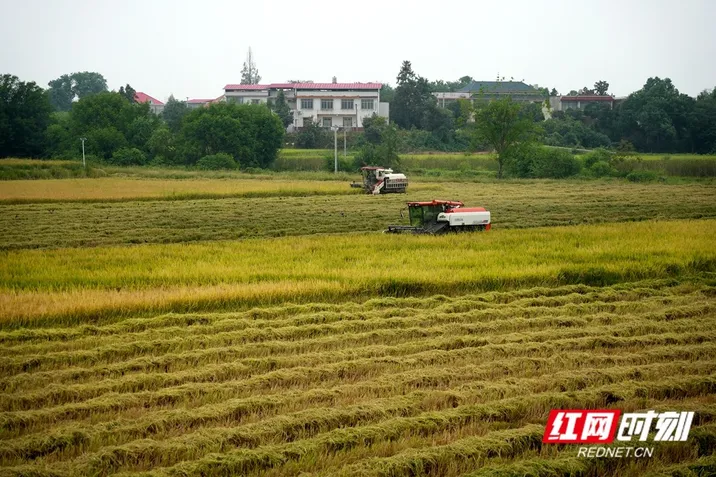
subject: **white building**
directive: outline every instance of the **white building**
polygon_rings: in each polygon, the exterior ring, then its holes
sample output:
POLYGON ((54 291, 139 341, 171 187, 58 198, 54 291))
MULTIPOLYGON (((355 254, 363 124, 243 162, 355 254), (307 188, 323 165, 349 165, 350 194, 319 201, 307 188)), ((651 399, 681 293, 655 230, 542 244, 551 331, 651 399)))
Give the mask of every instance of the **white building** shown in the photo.
POLYGON ((283 91, 287 102, 294 115, 293 128, 302 128, 309 120, 323 127, 329 128, 335 126, 352 129, 362 129, 363 120, 374 114, 388 118, 389 112, 389 103, 380 103, 380 90, 383 84, 377 83, 275 83, 264 85, 245 85, 229 84, 224 87, 226 101, 242 104, 261 104, 275 100, 279 91, 283 91))

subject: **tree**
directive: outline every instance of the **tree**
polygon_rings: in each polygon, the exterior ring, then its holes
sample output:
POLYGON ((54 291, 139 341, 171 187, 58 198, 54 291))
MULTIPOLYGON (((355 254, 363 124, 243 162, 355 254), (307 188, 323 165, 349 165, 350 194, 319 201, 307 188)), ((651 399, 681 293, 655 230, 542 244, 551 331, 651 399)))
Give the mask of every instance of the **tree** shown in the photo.
POLYGON ((390 103, 392 102, 395 94, 395 90, 388 84, 383 84, 380 90, 380 101, 390 103))
POLYGON ((426 112, 435 101, 435 99, 432 95, 430 86, 426 79, 414 74, 410 61, 404 61, 397 77, 397 85, 391 107, 391 118, 399 127, 407 129, 421 127, 426 112))
POLYGON ((46 131, 50 122, 50 116, 52 109, 47 93, 34 82, 21 82, 16 76, 5 74, 0 77, 0 157, 14 156, 19 157, 37 157, 45 154, 46 131))
POLYGON ((298 148, 311 149, 318 148, 324 141, 326 134, 326 129, 322 128, 315 122, 306 118, 304 118, 302 127, 296 138, 296 145, 298 148))
POLYGON ((88 138, 87 146, 90 153, 98 155, 106 159, 110 159, 116 150, 131 144, 137 148, 146 151, 146 144, 153 132, 160 124, 160 120, 150 112, 150 107, 148 103, 136 104, 129 103, 125 97, 116 92, 105 92, 88 96, 75 103, 70 114, 70 129, 73 137, 79 137, 84 136, 88 138))
POLYGON ((532 120, 524 117, 520 114, 520 105, 512 101, 510 96, 502 99, 490 102, 477 110, 475 131, 476 139, 491 146, 497 154, 498 168, 498 178, 502 178, 504 165, 511 150, 518 145, 528 143, 533 140, 535 132, 535 126, 532 120))
POLYGON ((716 153, 716 87, 714 90, 701 92, 698 96, 694 106, 693 125, 692 133, 694 142, 694 148, 696 152, 703 153, 716 153))
POLYGON ((693 151, 695 145, 692 133, 696 100, 678 91, 669 78, 662 79, 655 77, 649 78, 642 89, 631 94, 619 108, 614 140, 625 138, 634 144, 637 150, 654 152, 693 151))
POLYGON ((364 134, 365 142, 356 156, 355 163, 356 167, 361 167, 365 165, 380 165, 386 167, 394 167, 399 165, 398 144, 398 132, 395 126, 387 122, 386 118, 374 115, 363 120, 364 134))
POLYGON ((107 86, 106 81, 101 74, 93 72, 77 72, 70 75, 66 74, 48 83, 50 87, 50 100, 53 107, 59 111, 68 111, 72 106, 73 101, 77 98, 81 99, 90 95, 107 91, 107 86))
POLYGON ((188 108, 186 102, 176 100, 174 96, 171 94, 162 112, 162 116, 172 132, 176 133, 180 130, 183 119, 188 112, 188 108))
POLYGON ((259 72, 253 59, 252 49, 249 47, 247 55, 246 60, 243 65, 242 71, 241 84, 257 84, 261 81, 261 76, 259 76, 259 72))
POLYGON ((179 138, 182 144, 181 153, 185 163, 194 165, 202 157, 219 153, 228 153, 243 167, 269 167, 275 160, 282 143, 285 130, 278 116, 274 114, 264 105, 239 105, 232 103, 215 103, 206 108, 198 108, 188 113, 184 120, 179 138))
POLYGON ((50 101, 54 109, 58 111, 69 111, 75 96, 73 89, 73 82, 70 75, 65 74, 58 78, 49 82, 49 95, 50 101))
POLYGON ((586 86, 579 90, 578 95, 594 95, 595 93, 594 89, 590 89, 586 86))
POLYGON ((136 102, 135 98, 136 92, 128 83, 125 87, 120 87, 118 93, 123 96, 131 103, 135 103, 136 102))
POLYGON ((279 90, 276 99, 271 106, 272 110, 278 115, 285 129, 294 122, 293 113, 287 103, 285 97, 283 90, 279 90))
POLYGON ((556 88, 552 88, 551 93, 550 91, 550 96, 555 97, 559 95, 558 90, 557 92, 556 88))
POLYGON ((601 80, 602 81, 597 81, 594 85, 594 91, 595 91, 597 95, 604 96, 608 94, 609 84, 608 82, 601 80))

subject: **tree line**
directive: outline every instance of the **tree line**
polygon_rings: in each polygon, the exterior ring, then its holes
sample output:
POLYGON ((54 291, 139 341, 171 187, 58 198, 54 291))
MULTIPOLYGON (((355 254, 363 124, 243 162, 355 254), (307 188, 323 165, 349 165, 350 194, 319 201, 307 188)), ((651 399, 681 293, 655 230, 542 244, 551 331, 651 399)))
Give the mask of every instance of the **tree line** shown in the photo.
MULTIPOLYGON (((631 94, 622 102, 617 102, 613 108, 603 103, 588 104, 583 110, 556 111, 545 121, 541 106, 549 104, 549 97, 558 95, 557 89, 537 88, 543 95, 544 103, 520 103, 521 114, 539 124, 539 140, 548 145, 584 148, 614 148, 627 141, 639 152, 698 153, 716 153, 716 90, 706 90, 694 98, 679 92, 669 78, 652 77, 648 79, 641 89, 631 94)), ((454 82, 430 81, 414 72, 409 61, 404 61, 396 80, 396 88, 386 87, 380 98, 390 102, 390 120, 402 129, 428 131, 434 149, 451 150, 452 144, 462 148, 465 137, 473 136, 475 111, 487 104, 479 96, 474 100, 459 100, 451 102, 446 108, 438 108, 433 91, 456 91, 472 81, 471 76, 465 76, 454 82)), ((570 91, 569 95, 608 95, 608 81, 600 80, 591 88, 585 87, 570 91)))
MULTIPOLYGON (((86 138, 86 151, 92 158, 116 164, 162 164, 195 165, 204 157, 226 154, 217 162, 245 167, 268 167, 283 143, 285 128, 293 122, 293 115, 282 93, 269 107, 220 103, 190 111, 186 103, 170 97, 161 116, 151 114, 149 105, 134 103, 135 90, 128 84, 117 91, 108 91, 103 75, 93 72, 77 72, 52 80, 46 89, 8 74, 0 76, 0 157, 78 157, 81 137, 86 138)), ((646 152, 716 153, 716 90, 704 91, 695 98, 679 92, 669 78, 648 78, 643 87, 612 108, 603 104, 589 104, 582 110, 556 111, 545 121, 542 109, 558 91, 540 88, 545 103, 515 102, 506 107, 523 124, 531 124, 529 136, 532 142, 565 147, 627 149, 646 152)), ((354 142, 365 162, 383 155, 393 157, 396 152, 423 150, 459 151, 474 150, 500 150, 499 144, 488 139, 484 126, 499 120, 489 108, 496 101, 459 100, 439 108, 433 93, 438 90, 456 91, 474 80, 466 75, 455 81, 430 81, 417 74, 409 61, 404 61, 397 76, 395 89, 386 84, 381 92, 381 100, 390 102, 390 122, 374 118, 364 123, 365 132, 354 142), (389 146, 384 146, 381 138, 388 138, 389 146)), ((326 132, 314 125, 287 139, 298 147, 321 147, 328 142, 326 132)), ((591 88, 572 90, 570 94, 608 94, 609 82, 600 80, 591 88)), ((249 54, 241 82, 259 82, 258 70, 249 54)))
POLYGON ((118 165, 196 165, 209 168, 268 167, 275 159, 282 144, 285 127, 280 116, 263 106, 222 103, 190 110, 186 103, 170 97, 161 115, 152 114, 149 103, 136 103, 134 89, 128 84, 117 91, 107 91, 106 81, 99 73, 84 73, 66 75, 50 82, 50 89, 44 90, 33 82, 22 82, 16 77, 8 74, 0 76, 0 157, 27 157, 76 158, 81 150, 81 138, 85 139, 85 150, 90 159, 118 165))

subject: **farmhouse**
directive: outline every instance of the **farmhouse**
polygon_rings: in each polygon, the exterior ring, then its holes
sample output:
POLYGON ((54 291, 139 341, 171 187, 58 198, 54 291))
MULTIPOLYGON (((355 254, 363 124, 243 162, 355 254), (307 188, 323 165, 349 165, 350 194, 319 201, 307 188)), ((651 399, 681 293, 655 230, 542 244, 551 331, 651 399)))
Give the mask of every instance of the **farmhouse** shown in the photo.
POLYGON ((227 84, 224 88, 226 101, 241 104, 262 104, 274 102, 280 91, 283 91, 286 101, 294 116, 294 123, 288 128, 301 128, 310 121, 327 128, 335 126, 350 129, 362 129, 363 120, 374 114, 388 118, 389 112, 389 103, 380 102, 381 83, 324 83, 302 82, 300 83, 277 83, 257 85, 227 84))
POLYGON ((152 97, 145 93, 141 92, 136 92, 134 96, 135 103, 149 103, 151 111, 155 114, 161 114, 164 108, 164 103, 152 97))
POLYGON ((459 99, 480 100, 493 100, 505 97, 511 97, 513 101, 541 103, 545 100, 544 93, 536 88, 523 82, 507 81, 474 81, 456 92, 439 92, 433 93, 437 100, 439 106, 444 107, 448 104, 459 99))

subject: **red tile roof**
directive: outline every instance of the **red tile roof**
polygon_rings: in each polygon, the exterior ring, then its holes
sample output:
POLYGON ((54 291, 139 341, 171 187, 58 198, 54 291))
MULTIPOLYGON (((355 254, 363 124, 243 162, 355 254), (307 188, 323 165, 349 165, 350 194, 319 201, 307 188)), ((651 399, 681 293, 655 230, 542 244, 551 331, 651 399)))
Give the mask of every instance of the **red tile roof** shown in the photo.
POLYGON ((224 90, 263 90, 267 89, 272 85, 268 85, 250 84, 251 85, 243 84, 227 84, 224 88, 224 90))
POLYGON ((577 96, 561 96, 561 101, 614 101, 614 97, 610 96, 592 95, 579 95, 577 96))
POLYGON ((325 90, 338 89, 351 90, 374 89, 381 89, 382 83, 271 83, 273 84, 257 85, 228 84, 223 88, 226 90, 254 90, 277 89, 300 89, 325 90))
POLYGON ((147 102, 153 105, 163 105, 164 103, 142 92, 135 92, 134 99, 137 103, 147 103, 147 102))

